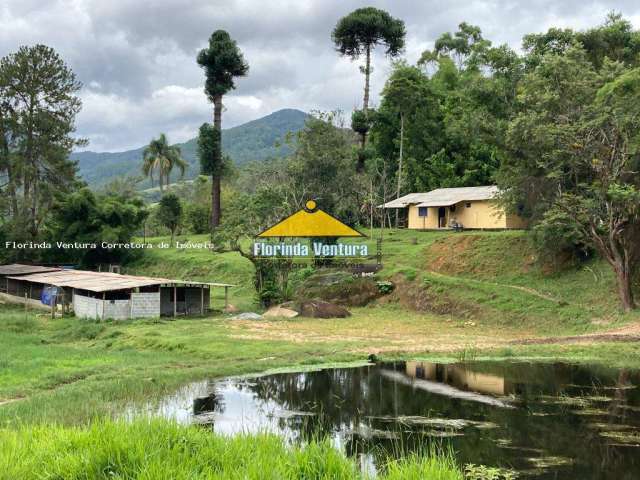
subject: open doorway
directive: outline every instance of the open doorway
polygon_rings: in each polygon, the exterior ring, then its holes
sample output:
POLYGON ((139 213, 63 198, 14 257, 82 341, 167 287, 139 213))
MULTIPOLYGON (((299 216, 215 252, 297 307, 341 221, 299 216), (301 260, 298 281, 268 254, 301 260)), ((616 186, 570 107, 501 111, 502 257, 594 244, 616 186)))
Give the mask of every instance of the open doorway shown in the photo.
POLYGON ((442 228, 446 227, 446 208, 444 207, 439 207, 438 210, 438 228, 442 228))

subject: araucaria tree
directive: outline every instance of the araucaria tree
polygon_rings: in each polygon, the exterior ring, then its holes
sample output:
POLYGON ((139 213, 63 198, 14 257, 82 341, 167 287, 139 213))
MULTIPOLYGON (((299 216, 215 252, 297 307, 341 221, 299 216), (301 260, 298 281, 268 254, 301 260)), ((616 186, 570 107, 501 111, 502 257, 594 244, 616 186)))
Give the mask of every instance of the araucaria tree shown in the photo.
POLYGON ((220 185, 221 175, 217 174, 222 165, 221 130, 222 99, 224 95, 235 88, 234 78, 244 76, 248 73, 249 67, 236 43, 225 30, 217 30, 210 37, 208 47, 200 51, 197 57, 198 64, 204 69, 206 78, 205 87, 205 93, 214 106, 213 134, 216 140, 206 140, 215 143, 216 147, 210 149, 210 153, 215 157, 203 163, 203 174, 211 176, 212 182, 211 198, 212 202, 211 225, 212 230, 219 225, 221 216, 220 195, 220 185))
POLYGON ((354 114, 353 123, 356 130, 361 136, 362 146, 365 146, 367 130, 370 88, 371 60, 372 49, 381 44, 386 48, 385 53, 392 58, 398 56, 404 48, 405 26, 402 20, 391 17, 386 11, 372 7, 358 8, 339 20, 332 33, 332 39, 338 52, 355 60, 364 54, 365 58, 365 64, 361 69, 365 76, 365 82, 362 112, 354 114))
POLYGON ((145 149, 143 153, 143 162, 142 171, 144 175, 150 178, 153 186, 154 178, 154 172, 157 172, 160 191, 162 192, 165 185, 169 185, 170 181, 170 173, 176 166, 180 171, 180 176, 182 177, 188 165, 185 160, 181 157, 181 152, 179 147, 170 145, 165 134, 161 133, 158 139, 153 139, 145 149))
POLYGON ((73 147, 84 144, 82 140, 73 137, 75 117, 81 108, 81 101, 76 95, 81 86, 74 74, 54 50, 44 45, 36 45, 31 47, 23 46, 15 53, 8 55, 0 60, 0 172, 8 181, 0 187, 1 194, 8 197, 7 215, 14 238, 37 239, 46 213, 56 193, 68 191, 76 185, 76 166, 68 157, 73 147))

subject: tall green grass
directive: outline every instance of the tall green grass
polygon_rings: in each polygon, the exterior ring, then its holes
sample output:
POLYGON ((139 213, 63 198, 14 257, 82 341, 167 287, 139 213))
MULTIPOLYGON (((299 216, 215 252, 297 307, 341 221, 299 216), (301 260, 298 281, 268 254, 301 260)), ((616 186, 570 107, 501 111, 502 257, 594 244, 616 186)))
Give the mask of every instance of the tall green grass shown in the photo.
MULTIPOLYGON (((25 427, 15 430, 0 430, 0 479, 66 479, 70 480, 125 479, 151 480, 176 479, 355 479, 367 478, 358 469, 355 462, 336 449, 326 440, 312 442, 303 446, 289 446, 278 436, 265 434, 225 437, 215 434, 204 428, 193 426, 183 426, 164 420, 143 420, 132 423, 97 421, 87 427, 25 427)), ((462 480, 463 476, 451 457, 413 456, 403 460, 387 462, 379 479, 406 479, 462 480)))

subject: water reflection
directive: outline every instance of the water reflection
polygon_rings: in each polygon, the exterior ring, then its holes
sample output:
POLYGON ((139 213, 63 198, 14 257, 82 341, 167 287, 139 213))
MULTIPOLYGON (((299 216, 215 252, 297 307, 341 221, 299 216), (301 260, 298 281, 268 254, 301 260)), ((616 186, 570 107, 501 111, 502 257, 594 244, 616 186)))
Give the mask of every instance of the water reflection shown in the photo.
POLYGON ((193 384, 165 399, 159 406, 147 406, 149 413, 207 425, 217 432, 232 434, 240 432, 274 431, 293 441, 303 441, 324 434, 348 454, 356 456, 365 470, 375 469, 386 455, 420 450, 433 442, 452 446, 460 463, 483 464, 515 469, 531 478, 546 479, 640 479, 640 394, 636 387, 640 382, 639 372, 590 366, 497 362, 479 362, 459 364, 442 364, 412 361, 376 364, 357 368, 328 369, 310 372, 277 374, 247 379, 231 379, 193 384))

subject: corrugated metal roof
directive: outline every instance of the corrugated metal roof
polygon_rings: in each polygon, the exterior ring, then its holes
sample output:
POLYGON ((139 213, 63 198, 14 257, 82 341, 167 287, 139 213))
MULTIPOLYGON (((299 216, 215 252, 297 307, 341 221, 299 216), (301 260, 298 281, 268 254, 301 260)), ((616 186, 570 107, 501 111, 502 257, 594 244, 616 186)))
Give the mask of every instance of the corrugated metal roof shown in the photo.
POLYGON ((68 287, 98 292, 129 289, 133 288, 171 283, 171 280, 160 278, 143 277, 124 275, 106 272, 96 272, 77 270, 61 270, 56 272, 40 273, 26 276, 10 277, 8 278, 62 287, 68 287))
POLYGON ((35 265, 13 264, 7 265, 0 265, 0 275, 22 275, 40 273, 58 271, 62 269, 55 267, 50 267, 35 265))
POLYGON ((412 193, 381 205, 380 208, 404 208, 410 205, 415 205, 423 207, 449 206, 460 202, 471 201, 489 200, 495 198, 499 192, 498 186, 482 186, 480 187, 441 188, 424 193, 412 193))
POLYGON ((162 278, 123 275, 115 273, 103 272, 97 272, 77 270, 61 270, 53 272, 33 274, 24 276, 9 276, 8 278, 56 286, 87 290, 95 292, 101 292, 119 290, 126 290, 139 287, 169 284, 198 285, 207 285, 225 287, 231 287, 235 285, 227 284, 219 284, 202 282, 174 280, 162 278))

